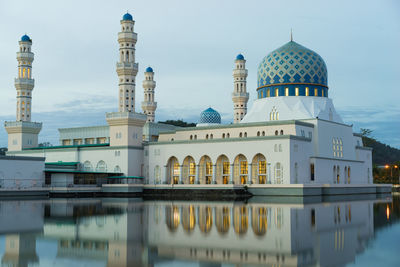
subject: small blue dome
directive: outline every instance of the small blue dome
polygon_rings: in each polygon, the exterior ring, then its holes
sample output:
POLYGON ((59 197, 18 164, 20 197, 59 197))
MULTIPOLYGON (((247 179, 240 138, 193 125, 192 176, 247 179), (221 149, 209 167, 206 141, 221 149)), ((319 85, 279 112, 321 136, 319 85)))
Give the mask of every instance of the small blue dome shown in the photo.
POLYGON ((146 72, 153 72, 153 69, 151 67, 147 67, 146 70, 146 72))
POLYGON ((29 36, 25 34, 25 36, 24 34, 21 38, 21 41, 31 41, 30 37, 29 36))
POLYGON ((126 13, 123 17, 122 21, 123 20, 131 20, 132 21, 133 19, 132 15, 128 13, 126 13))
POLYGON ((210 107, 202 112, 200 115, 199 125, 200 124, 221 124, 221 117, 219 113, 215 110, 210 107))
POLYGON ((244 56, 242 54, 238 54, 236 58, 236 60, 244 60, 244 56))

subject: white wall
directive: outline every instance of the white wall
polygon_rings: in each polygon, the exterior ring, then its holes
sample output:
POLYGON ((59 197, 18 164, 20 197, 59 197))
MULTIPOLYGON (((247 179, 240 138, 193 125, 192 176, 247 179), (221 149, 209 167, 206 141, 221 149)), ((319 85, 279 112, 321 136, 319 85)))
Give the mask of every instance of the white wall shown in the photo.
POLYGON ((1 188, 10 189, 40 187, 44 184, 44 158, 40 159, 30 159, 26 157, 0 157, 0 182, 1 188))

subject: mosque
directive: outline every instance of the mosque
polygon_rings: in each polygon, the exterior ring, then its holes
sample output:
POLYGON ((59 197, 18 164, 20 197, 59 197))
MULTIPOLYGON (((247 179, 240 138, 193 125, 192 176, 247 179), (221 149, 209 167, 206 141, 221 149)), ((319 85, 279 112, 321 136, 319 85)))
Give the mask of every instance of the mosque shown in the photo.
POLYGON ((22 156, 45 157, 45 167, 46 183, 59 183, 70 186, 82 183, 93 183, 96 175, 112 179, 112 177, 140 180, 144 185, 186 187, 244 185, 255 190, 263 188, 293 185, 325 185, 347 187, 372 184, 372 149, 363 145, 361 135, 353 132, 352 126, 343 122, 329 97, 327 66, 320 55, 292 40, 271 52, 262 59, 258 67, 256 92, 257 98, 248 110, 247 71, 245 58, 241 53, 234 59, 233 72, 233 124, 222 124, 220 114, 211 107, 201 113, 197 126, 183 128, 155 122, 157 103, 155 99, 155 72, 150 66, 144 71, 142 113, 135 108, 136 76, 140 67, 135 61, 135 47, 138 35, 133 31, 135 22, 131 14, 126 13, 120 22, 122 30, 118 33, 119 51, 119 61, 115 64, 119 80, 118 89, 118 112, 106 113, 107 125, 59 129, 60 145, 50 147, 38 147, 38 136, 43 124, 31 121, 33 80, 32 67, 34 56, 31 50, 33 40, 26 35, 21 38, 17 54, 18 66, 18 77, 14 80, 17 93, 16 121, 5 122, 8 138, 8 156, 22 156))

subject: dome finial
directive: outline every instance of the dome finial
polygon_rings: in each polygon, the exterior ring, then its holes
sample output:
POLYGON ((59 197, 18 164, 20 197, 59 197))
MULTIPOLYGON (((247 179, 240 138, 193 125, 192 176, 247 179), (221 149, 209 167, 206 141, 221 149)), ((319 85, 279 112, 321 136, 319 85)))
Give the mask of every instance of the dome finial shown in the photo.
POLYGON ((290 40, 292 43, 293 39, 292 28, 291 29, 290 40))

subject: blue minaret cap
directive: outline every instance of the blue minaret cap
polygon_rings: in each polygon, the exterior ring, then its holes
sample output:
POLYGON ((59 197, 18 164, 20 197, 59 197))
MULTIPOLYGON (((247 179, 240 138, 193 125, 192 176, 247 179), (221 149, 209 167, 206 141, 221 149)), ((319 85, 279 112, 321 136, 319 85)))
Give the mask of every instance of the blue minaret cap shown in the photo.
POLYGON ((242 54, 238 54, 236 58, 236 60, 244 60, 244 56, 242 54))
POLYGON ((153 69, 151 67, 147 67, 146 70, 146 72, 153 72, 153 69))
POLYGON ((121 20, 131 20, 132 22, 133 18, 132 15, 128 13, 127 13, 123 15, 123 19, 121 20))
POLYGON ((25 34, 25 36, 24 34, 21 38, 21 41, 31 41, 30 37, 29 36, 25 34))

